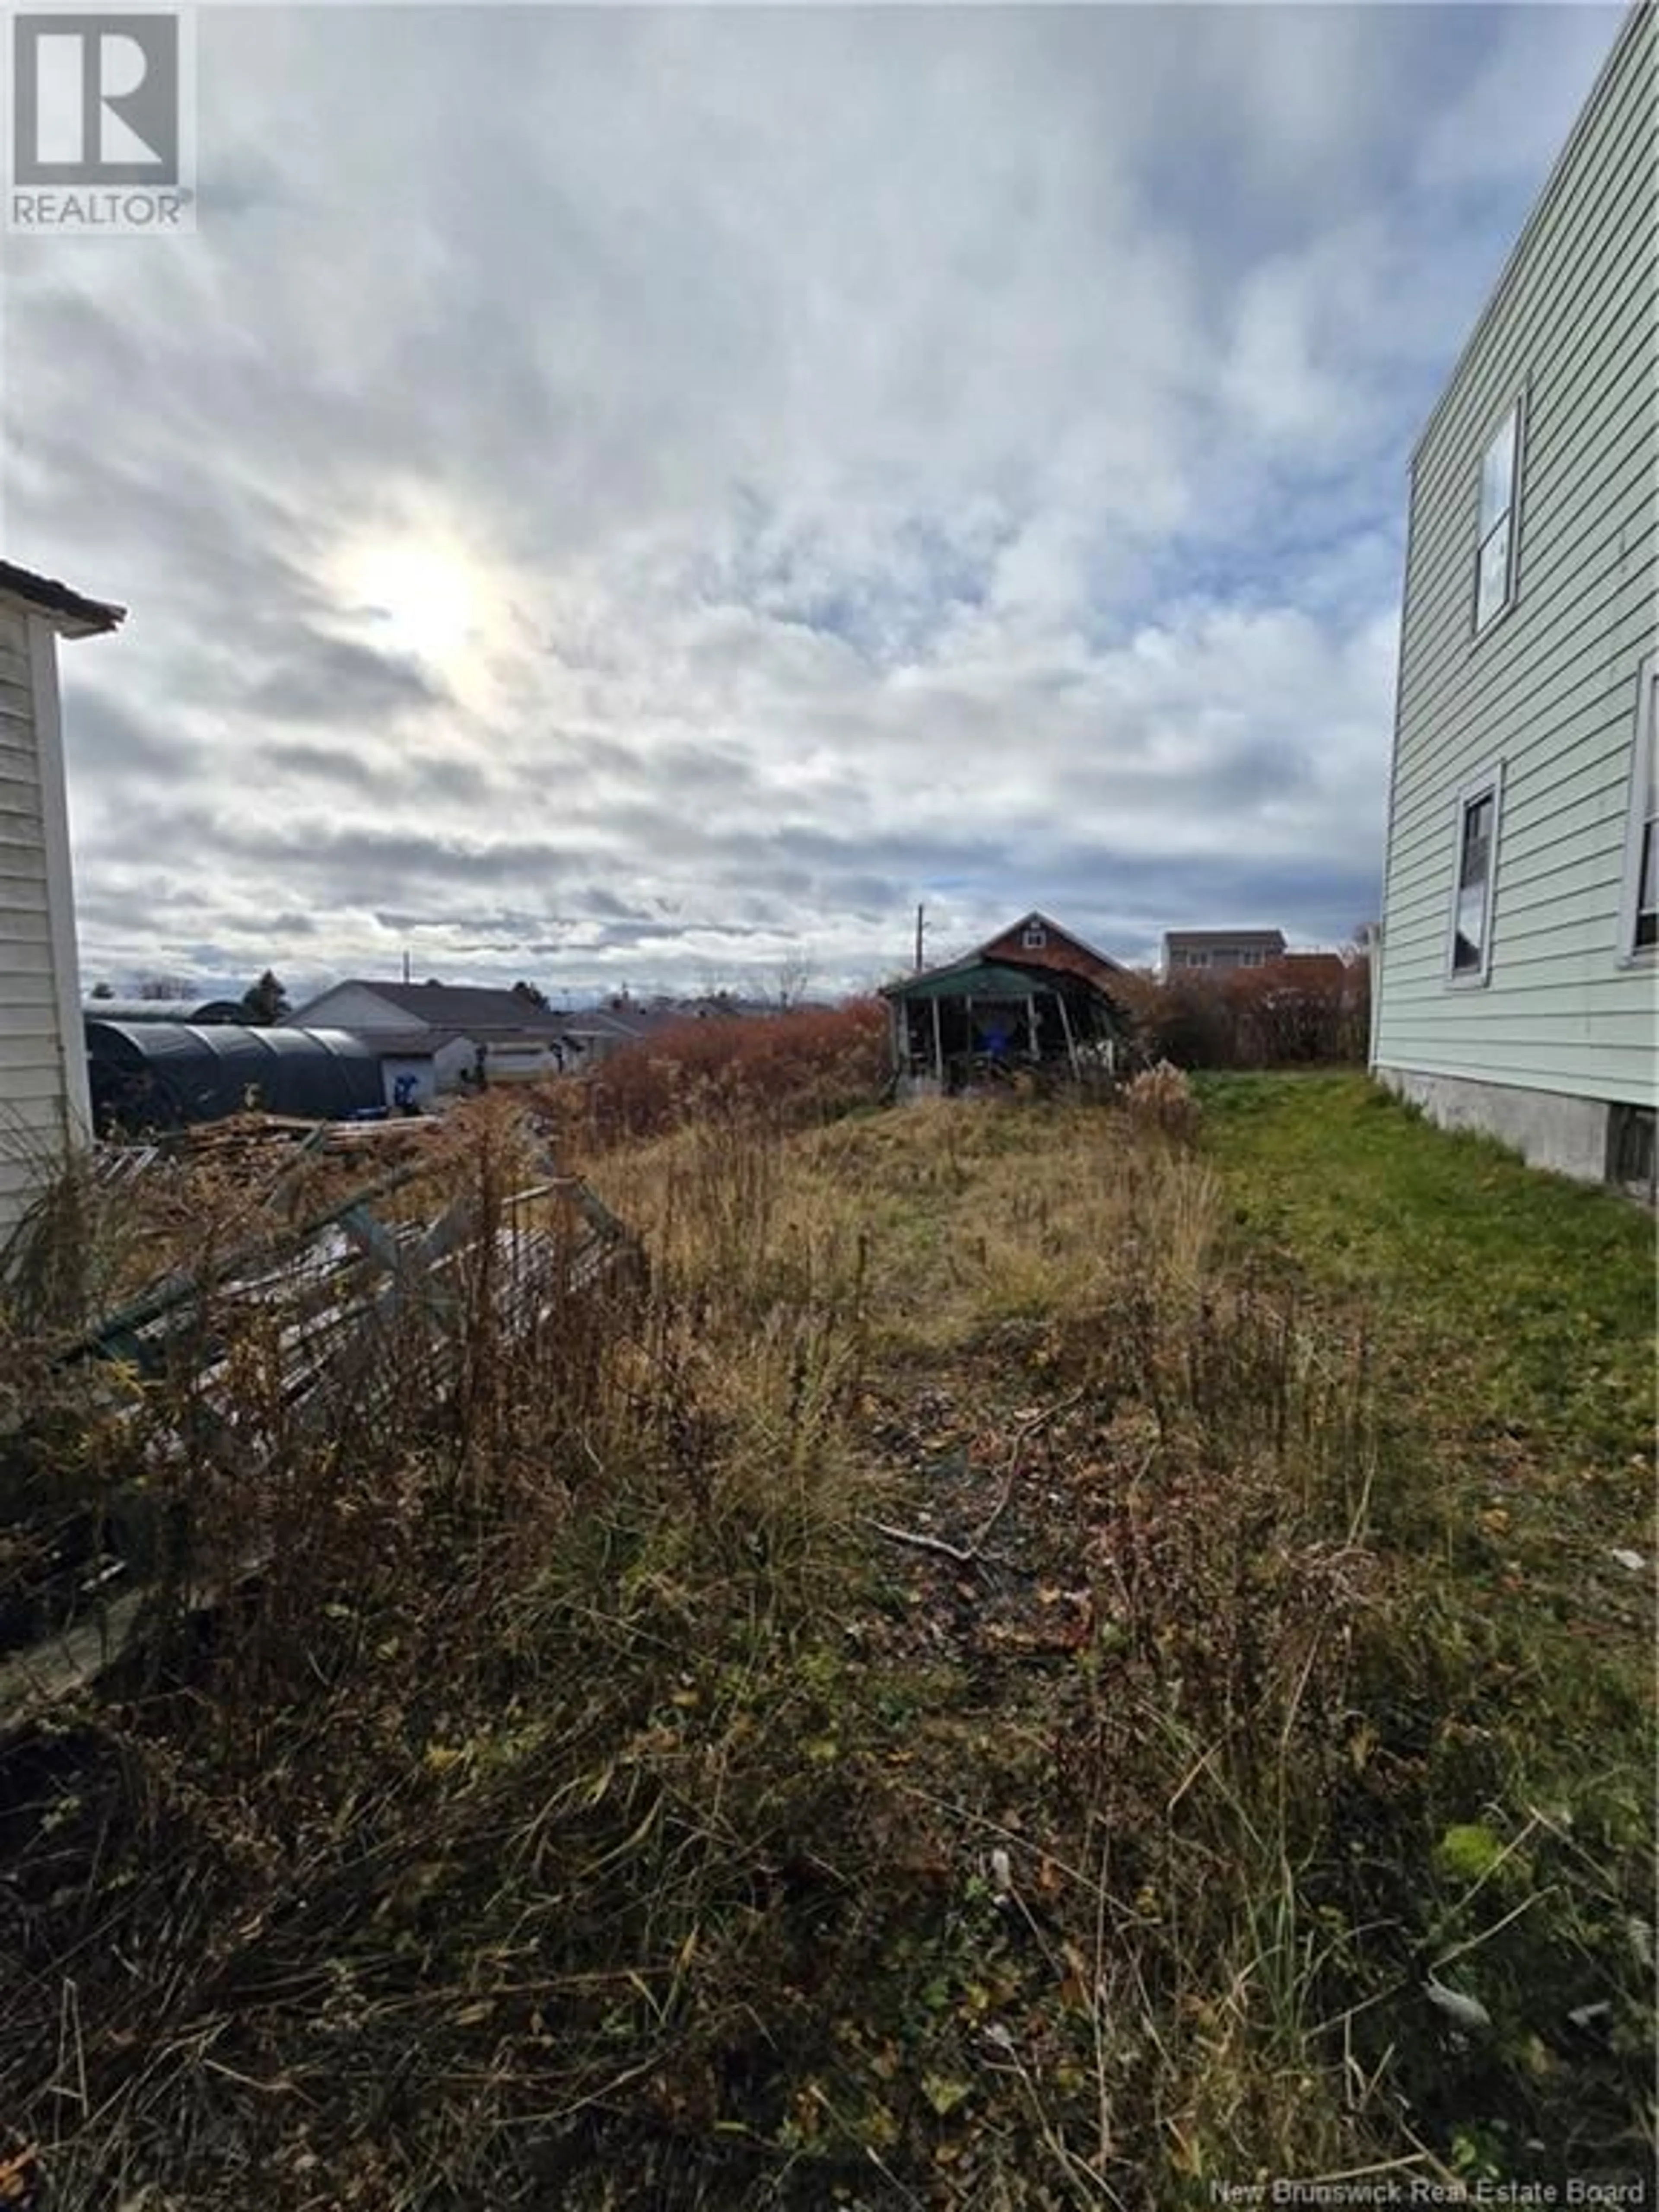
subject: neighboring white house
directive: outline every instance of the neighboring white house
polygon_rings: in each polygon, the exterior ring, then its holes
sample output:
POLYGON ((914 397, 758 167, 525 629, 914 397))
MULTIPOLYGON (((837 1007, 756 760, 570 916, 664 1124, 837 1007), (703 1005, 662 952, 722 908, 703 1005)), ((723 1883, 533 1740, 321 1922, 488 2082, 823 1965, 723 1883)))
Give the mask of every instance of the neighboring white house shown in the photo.
POLYGON ((0 1241, 9 1235, 46 1177, 91 1127, 82 1038, 57 665, 57 640, 110 632, 122 621, 125 610, 83 598, 59 583, 0 561, 0 1241))
POLYGON ((1372 1054, 1376 1073, 1443 1124, 1488 1130, 1538 1164, 1578 1177, 1651 1185, 1659 1047, 1656 1020, 1656 681, 1659 677, 1659 569, 1656 559, 1656 155, 1659 149, 1653 9, 1638 4, 1625 19, 1612 52, 1418 447, 1413 460, 1409 539, 1372 1054))
POLYGON ((1242 969, 1262 967, 1282 958, 1287 949, 1283 932, 1276 928, 1172 931, 1164 936, 1162 969, 1166 980, 1179 971, 1231 972, 1242 969))
POLYGON ((439 1093, 460 1090, 482 1065, 490 1083, 556 1076, 564 1066, 564 1018, 513 991, 478 987, 352 979, 326 990, 289 1017, 292 1025, 337 1029, 356 1035, 374 1048, 380 1057, 387 1103, 395 1103, 399 1079, 408 1079, 411 1097, 425 1103, 439 1093))

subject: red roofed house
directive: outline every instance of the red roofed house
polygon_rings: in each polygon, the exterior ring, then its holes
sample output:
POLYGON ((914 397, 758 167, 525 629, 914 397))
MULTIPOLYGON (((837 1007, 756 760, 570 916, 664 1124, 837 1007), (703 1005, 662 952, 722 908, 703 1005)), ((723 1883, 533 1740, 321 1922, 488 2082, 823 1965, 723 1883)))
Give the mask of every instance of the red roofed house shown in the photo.
POLYGON ((975 949, 970 958, 981 963, 1011 962, 1020 965, 1044 967, 1078 975, 1109 992, 1113 985, 1121 983, 1130 972, 1121 963, 1091 946, 1041 913, 1033 911, 975 949))

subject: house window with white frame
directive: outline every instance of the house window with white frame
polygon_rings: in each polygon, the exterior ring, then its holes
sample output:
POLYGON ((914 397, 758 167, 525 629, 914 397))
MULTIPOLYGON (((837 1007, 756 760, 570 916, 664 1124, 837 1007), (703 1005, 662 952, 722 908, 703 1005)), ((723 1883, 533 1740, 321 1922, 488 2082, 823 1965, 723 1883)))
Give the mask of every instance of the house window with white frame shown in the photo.
POLYGON ((1027 950, 1039 950, 1047 947, 1048 939, 1046 928, 1040 923, 1033 922, 1026 925, 1022 936, 1022 948, 1027 950))
POLYGON ((1464 787, 1456 801, 1454 894, 1449 959, 1449 975, 1454 982, 1485 982, 1491 969, 1492 927, 1497 841, 1502 783, 1501 769, 1493 768, 1464 787))
POLYGON ((1620 954, 1626 958, 1653 959, 1659 946, 1659 665, 1651 655, 1642 665, 1639 675, 1637 723, 1630 793, 1620 933, 1620 954))
POLYGON ((1518 398, 1511 406, 1484 450, 1481 462, 1474 626, 1477 635, 1514 600, 1516 578, 1516 525, 1520 483, 1522 408, 1518 398))

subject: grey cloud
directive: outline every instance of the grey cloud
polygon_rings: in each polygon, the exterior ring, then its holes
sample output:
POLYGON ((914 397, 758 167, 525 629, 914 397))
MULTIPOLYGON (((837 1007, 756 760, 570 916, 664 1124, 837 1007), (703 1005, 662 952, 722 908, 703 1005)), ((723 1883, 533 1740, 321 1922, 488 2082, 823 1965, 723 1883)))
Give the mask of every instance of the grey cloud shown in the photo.
POLYGON ((288 720, 342 723, 362 718, 373 721, 409 709, 442 704, 447 696, 444 687, 411 660, 343 639, 312 633, 293 635, 288 662, 252 687, 246 703, 252 711, 288 720))
POLYGON ((198 222, 216 224, 293 206, 296 196, 275 161, 246 148, 222 149, 213 145, 210 133, 205 155, 198 162, 197 192, 198 222))
POLYGON ((661 916, 649 916, 637 908, 632 908, 615 893, 600 885, 588 887, 585 894, 585 903, 588 911, 607 921, 615 922, 630 921, 643 924, 653 921, 659 927, 661 924, 661 916))
POLYGON ((552 881, 583 862, 581 854, 550 843, 523 839, 472 843, 416 830, 382 830, 366 825, 343 826, 315 816, 286 818, 267 832, 232 817, 219 816, 201 825, 209 843, 222 855, 242 858, 290 879, 324 882, 362 898, 371 886, 511 883, 528 878, 552 881))
POLYGON ((259 763, 283 774, 337 787, 384 802, 394 795, 400 802, 476 801, 489 793, 491 779, 477 763, 463 758, 401 750, 391 757, 380 748, 311 740, 266 740, 258 744, 259 763))
POLYGON ((474 761, 460 757, 444 758, 433 753, 408 758, 398 772, 400 781, 405 777, 422 797, 475 804, 488 799, 494 787, 491 776, 474 761))
POLYGON ((175 729, 159 726, 139 709, 73 678, 65 684, 64 713, 66 742, 77 776, 100 783, 135 779, 164 780, 176 776, 198 757, 193 744, 175 729))
POLYGON ((374 767, 361 748, 311 741, 265 741, 259 748, 259 761, 268 768, 313 780, 336 783, 364 793, 372 792, 380 780, 374 767))
POLYGON ((1116 950, 1182 920, 1255 918, 1330 937, 1375 904, 1406 452, 1607 39, 1544 10, 204 10, 202 227, 175 253, 8 242, 7 523, 21 558, 133 606, 129 624, 65 693, 83 935, 155 963, 178 935, 239 962, 301 939, 318 968, 376 966, 401 916, 446 960, 590 976, 627 957, 695 971, 707 943, 829 942, 848 972, 892 955, 918 896, 964 937, 1041 903, 1116 950), (489 637, 472 655, 398 656, 339 583, 341 549, 391 540, 459 544, 473 564, 489 637))
POLYGON ((514 944, 556 921, 553 915, 526 910, 471 910, 446 903, 442 908, 426 911, 378 909, 374 917, 381 927, 396 933, 443 927, 482 939, 499 939, 514 944))

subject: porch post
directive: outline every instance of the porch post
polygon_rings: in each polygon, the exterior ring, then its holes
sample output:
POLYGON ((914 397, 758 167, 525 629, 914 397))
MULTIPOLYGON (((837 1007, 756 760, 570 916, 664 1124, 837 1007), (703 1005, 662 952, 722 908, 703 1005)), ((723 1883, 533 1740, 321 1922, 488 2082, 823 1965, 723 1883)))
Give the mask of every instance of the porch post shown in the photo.
POLYGON ((1080 1075, 1075 1043, 1063 991, 1057 991, 1054 994, 1059 1011, 1070 1065, 1074 1080, 1080 1075))

